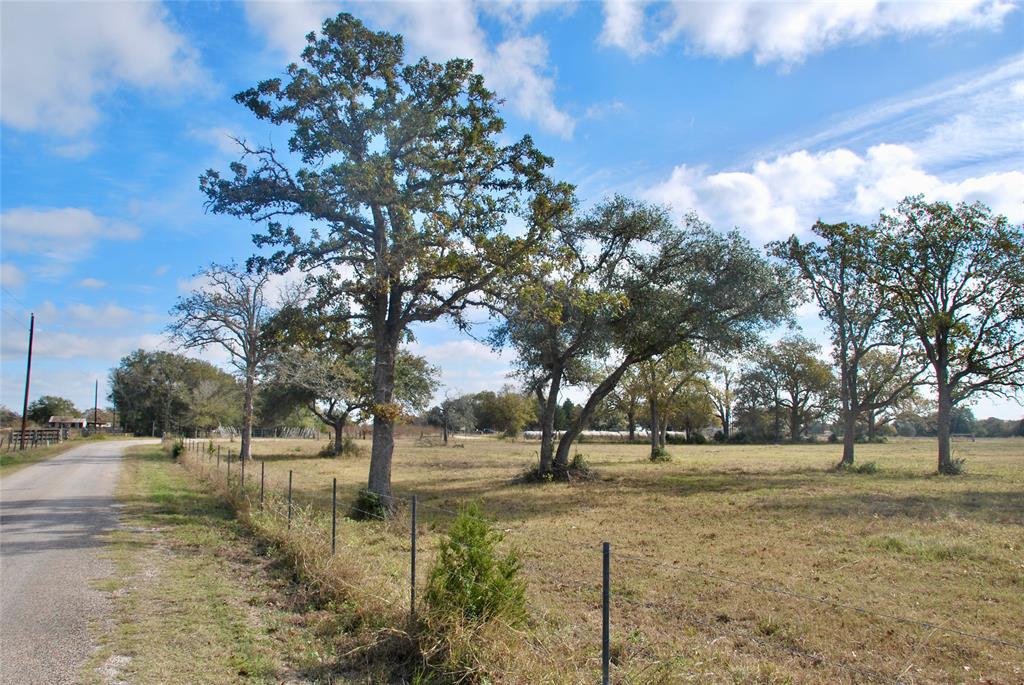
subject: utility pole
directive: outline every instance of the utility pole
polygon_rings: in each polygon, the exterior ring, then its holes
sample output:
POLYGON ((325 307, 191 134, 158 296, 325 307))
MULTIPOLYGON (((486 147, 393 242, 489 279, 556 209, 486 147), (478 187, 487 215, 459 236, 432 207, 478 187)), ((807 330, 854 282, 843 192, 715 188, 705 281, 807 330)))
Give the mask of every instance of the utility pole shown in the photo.
POLYGON ((98 378, 95 382, 94 399, 94 430, 98 432, 99 431, 98 414, 98 378))
POLYGON ((30 327, 28 348, 26 377, 21 425, 21 434, 20 449, 25 450, 26 434, 27 410, 30 382, 32 353, 34 333, 34 313, 32 313, 30 319, 30 327))

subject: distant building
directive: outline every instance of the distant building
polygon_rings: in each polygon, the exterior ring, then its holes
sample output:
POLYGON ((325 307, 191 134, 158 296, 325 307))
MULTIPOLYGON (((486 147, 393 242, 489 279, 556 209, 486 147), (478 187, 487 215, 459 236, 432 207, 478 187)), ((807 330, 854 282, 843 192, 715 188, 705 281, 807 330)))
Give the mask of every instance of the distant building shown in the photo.
POLYGON ((48 426, 52 428, 71 429, 84 429, 87 425, 87 419, 84 417, 60 416, 51 416, 48 421, 48 426))

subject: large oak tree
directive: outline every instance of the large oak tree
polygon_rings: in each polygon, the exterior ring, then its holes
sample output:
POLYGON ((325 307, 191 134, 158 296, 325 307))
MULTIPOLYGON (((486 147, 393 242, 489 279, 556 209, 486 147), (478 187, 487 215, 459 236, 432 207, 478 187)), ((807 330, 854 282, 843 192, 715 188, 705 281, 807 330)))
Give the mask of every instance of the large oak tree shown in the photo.
POLYGON ((453 59, 441 65, 424 59, 407 63, 402 36, 370 30, 347 13, 325 21, 319 34, 310 33, 300 64, 289 65, 286 77, 266 80, 234 97, 259 118, 287 129, 289 152, 243 143, 244 156, 226 177, 211 169, 200 179, 210 210, 268 223, 266 232, 256 237, 256 245, 277 248, 270 261, 280 269, 296 265, 313 274, 319 292, 350 303, 352 324, 372 341, 374 426, 368 490, 390 501, 394 424, 400 410, 394 401, 396 357, 411 325, 448 316, 462 325, 462 314, 479 292, 506 277, 549 232, 551 222, 570 207, 571 187, 551 182, 545 172, 553 161, 537 150, 529 136, 507 143, 497 97, 486 85, 469 60, 453 59))
POLYGON ((507 307, 504 335, 517 351, 521 375, 529 377, 543 408, 542 443, 539 468, 542 473, 568 470, 570 446, 629 369, 686 342, 721 354, 752 344, 764 328, 779 321, 789 311, 791 283, 781 271, 769 265, 737 231, 720 235, 694 215, 687 215, 684 227, 675 226, 664 209, 616 196, 579 218, 560 226, 562 249, 555 251, 555 258, 536 265, 537 275, 511 295, 513 304, 507 307), (589 396, 566 428, 553 451, 552 419, 558 391, 565 382, 588 376, 589 396))
POLYGON ((1010 396, 1024 388, 1024 229, 979 203, 954 205, 944 202, 927 202, 920 196, 904 199, 893 212, 883 213, 879 223, 880 236, 875 280, 897 323, 917 337, 931 366, 937 391, 938 411, 938 472, 955 473, 950 447, 950 423, 954 407, 981 393, 1010 396))

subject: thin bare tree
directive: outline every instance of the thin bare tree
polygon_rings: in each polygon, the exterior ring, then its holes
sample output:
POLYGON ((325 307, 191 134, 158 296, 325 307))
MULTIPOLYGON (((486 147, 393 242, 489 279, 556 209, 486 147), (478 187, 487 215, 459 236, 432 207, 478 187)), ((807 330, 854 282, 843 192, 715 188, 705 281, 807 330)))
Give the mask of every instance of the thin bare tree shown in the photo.
POLYGON ((189 296, 180 298, 170 312, 175 320, 167 327, 173 339, 186 349, 205 349, 209 347, 220 347, 228 353, 232 364, 244 380, 244 404, 241 436, 240 459, 247 460, 251 455, 251 436, 256 378, 260 368, 272 349, 272 334, 268 324, 275 310, 267 298, 270 273, 265 270, 249 271, 233 262, 226 265, 212 264, 195 275, 203 281, 189 296))

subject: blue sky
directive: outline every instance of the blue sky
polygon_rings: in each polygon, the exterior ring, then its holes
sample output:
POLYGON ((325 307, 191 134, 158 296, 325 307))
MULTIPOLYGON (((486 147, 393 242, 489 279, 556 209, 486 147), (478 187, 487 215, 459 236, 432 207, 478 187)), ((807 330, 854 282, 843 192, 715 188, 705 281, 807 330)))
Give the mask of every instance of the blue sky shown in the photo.
MULTIPOLYGON (((807 230, 816 219, 868 221, 908 193, 950 200, 982 200, 1017 223, 1024 220, 1024 8, 1007 0, 931 3, 609 2, 409 2, 92 3, 2 2, 2 164, 0 168, 2 404, 20 410, 29 311, 38 315, 32 395, 60 394, 89 407, 94 379, 102 382, 121 356, 138 347, 170 349, 162 333, 169 309, 202 265, 250 256, 252 224, 205 214, 196 178, 208 167, 223 169, 237 156, 229 135, 283 144, 287 136, 254 120, 230 95, 282 71, 324 17, 349 10, 374 27, 403 33, 410 58, 469 56, 503 98, 511 135, 529 132, 556 161, 555 175, 576 184, 585 204, 617 191, 670 205, 676 214, 694 209, 722 230, 737 226, 757 244, 807 230)), ((419 328, 414 349, 442 367, 444 383, 455 392, 474 391, 507 383, 508 359, 439 322, 419 328)), ((1020 402, 983 398, 974 409, 979 416, 1021 417, 1020 402)), ((821 338, 821 325, 807 307, 799 318, 806 334, 821 338)))

